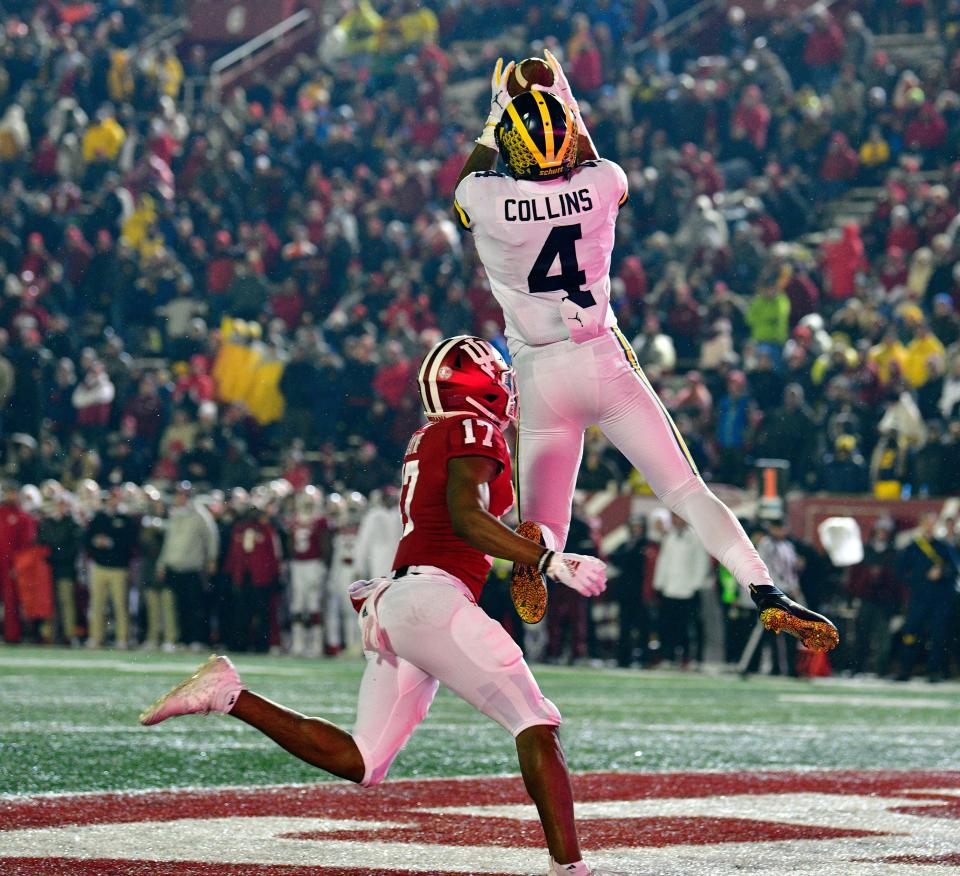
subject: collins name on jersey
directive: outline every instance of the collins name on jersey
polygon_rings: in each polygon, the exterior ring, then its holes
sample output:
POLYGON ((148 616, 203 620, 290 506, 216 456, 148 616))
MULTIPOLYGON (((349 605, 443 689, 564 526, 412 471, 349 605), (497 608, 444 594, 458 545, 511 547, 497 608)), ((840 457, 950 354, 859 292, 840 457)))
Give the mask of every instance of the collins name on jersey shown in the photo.
POLYGON ((461 181, 455 192, 455 206, 460 222, 472 232, 493 293, 504 312, 507 336, 515 353, 517 343, 537 346, 569 339, 579 343, 590 339, 617 324, 610 305, 610 266, 618 211, 627 198, 627 179, 622 169, 613 161, 598 159, 581 163, 569 177, 545 181, 518 180, 492 171, 471 174, 461 181))

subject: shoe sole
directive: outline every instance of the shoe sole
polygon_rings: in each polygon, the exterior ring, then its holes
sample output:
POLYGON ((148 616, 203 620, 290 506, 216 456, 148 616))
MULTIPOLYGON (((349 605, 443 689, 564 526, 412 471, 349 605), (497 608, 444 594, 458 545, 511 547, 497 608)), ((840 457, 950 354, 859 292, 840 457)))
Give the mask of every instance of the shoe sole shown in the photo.
POLYGON ((172 697, 178 694, 186 687, 217 662, 217 655, 212 656, 190 676, 172 688, 160 697, 149 707, 140 714, 138 722, 149 727, 166 719, 152 720, 163 705, 172 697))
POLYGON ((836 647, 839 642, 838 629, 828 622, 805 620, 797 617, 785 610, 780 608, 771 607, 764 610, 760 613, 760 619, 766 629, 777 634, 785 632, 799 639, 805 647, 813 651, 826 652, 836 647))
MULTIPOLYGON (((547 605, 547 591, 544 577, 535 566, 521 563, 515 563, 511 580, 510 591, 512 602, 519 617, 524 623, 535 624, 542 620, 545 614, 547 605)), ((515 533, 543 545, 541 527, 533 521, 524 521, 517 526, 515 533)))

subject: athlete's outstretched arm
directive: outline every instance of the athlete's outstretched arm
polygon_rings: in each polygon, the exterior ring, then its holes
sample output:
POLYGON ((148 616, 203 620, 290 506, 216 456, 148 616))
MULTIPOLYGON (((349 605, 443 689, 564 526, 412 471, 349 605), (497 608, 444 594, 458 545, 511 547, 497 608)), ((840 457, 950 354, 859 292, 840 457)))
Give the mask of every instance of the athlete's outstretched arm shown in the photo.
POLYGON ((488 512, 484 497, 485 487, 499 475, 500 467, 496 460, 486 457, 470 456, 451 459, 448 464, 447 504, 453 529, 456 535, 473 547, 487 554, 509 560, 535 566, 546 551, 542 545, 518 535, 488 512))
POLYGON ((499 151, 493 134, 505 108, 510 101, 510 97, 507 91, 507 82, 515 63, 511 61, 504 67, 502 56, 498 59, 491 77, 491 97, 490 110, 482 132, 476 141, 476 147, 468 158, 457 180, 457 185, 468 175, 475 172, 488 171, 495 169, 499 151))
POLYGON ((462 457, 451 459, 448 465, 447 504, 454 532, 462 540, 487 554, 535 567, 539 571, 586 596, 596 596, 606 588, 606 564, 596 557, 555 552, 510 530, 488 511, 485 499, 485 487, 499 474, 499 465, 495 460, 485 457, 462 457))
POLYGON ((572 89, 559 61, 549 50, 544 49, 544 58, 554 74, 554 81, 552 86, 533 85, 533 89, 549 91, 557 96, 569 107, 577 122, 579 130, 578 147, 578 160, 582 161, 595 159, 599 157, 598 153, 580 112, 578 104, 572 93, 572 89))
POLYGON ((486 171, 495 170, 498 156, 498 150, 481 144, 477 143, 472 153, 468 156, 457 180, 457 186, 465 178, 472 173, 486 171))

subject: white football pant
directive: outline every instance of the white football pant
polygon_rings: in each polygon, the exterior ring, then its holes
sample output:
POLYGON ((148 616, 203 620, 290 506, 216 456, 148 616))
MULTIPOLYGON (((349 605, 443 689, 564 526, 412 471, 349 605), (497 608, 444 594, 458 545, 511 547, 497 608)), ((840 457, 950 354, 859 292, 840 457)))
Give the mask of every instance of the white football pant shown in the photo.
POLYGON ((349 587, 353 580, 353 567, 334 564, 328 577, 324 601, 323 624, 326 643, 333 648, 346 649, 359 643, 359 635, 356 622, 356 613, 349 598, 349 587))
POLYGON ((290 586, 289 611, 292 616, 301 616, 314 615, 320 611, 324 580, 326 576, 326 565, 321 559, 312 560, 292 560, 290 564, 290 586))
POLYGON ((519 518, 540 523, 548 548, 562 551, 570 524, 571 504, 583 451, 583 432, 594 423, 646 479, 660 500, 694 529, 708 551, 745 587, 750 583, 771 583, 769 572, 737 519, 703 482, 676 426, 644 374, 629 344, 616 327, 581 345, 566 340, 541 347, 520 346, 513 357, 520 399, 520 416, 515 464, 519 518))
POLYGON ((562 720, 556 706, 542 694, 517 645, 504 629, 476 604, 468 588, 460 580, 433 566, 419 566, 402 578, 386 583, 365 601, 359 618, 365 649, 366 665, 359 692, 356 723, 352 735, 365 761, 364 787, 376 784, 384 779, 395 757, 427 713, 441 682, 456 694, 509 731, 514 737, 534 725, 558 726, 562 720))

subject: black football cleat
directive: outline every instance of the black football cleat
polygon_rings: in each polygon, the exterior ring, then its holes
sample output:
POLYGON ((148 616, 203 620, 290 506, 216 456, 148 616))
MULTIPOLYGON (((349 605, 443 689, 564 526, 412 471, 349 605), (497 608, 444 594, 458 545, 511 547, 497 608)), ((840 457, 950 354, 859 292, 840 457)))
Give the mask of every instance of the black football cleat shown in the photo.
POLYGON ((758 609, 763 627, 775 633, 786 632, 799 639, 806 648, 815 651, 824 652, 834 649, 839 642, 839 634, 834 624, 824 616, 810 610, 791 599, 775 586, 750 584, 749 588, 751 596, 758 609))
MULTIPOLYGON (((511 598, 518 615, 523 622, 529 624, 537 624, 544 616, 547 604, 547 591, 544 577, 536 566, 519 563, 514 563, 510 588, 511 598)), ((517 526, 516 531, 519 535, 542 544, 543 540, 540 526, 532 521, 524 521, 517 526)))

